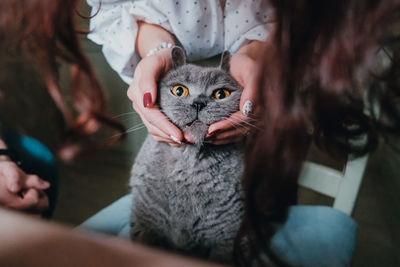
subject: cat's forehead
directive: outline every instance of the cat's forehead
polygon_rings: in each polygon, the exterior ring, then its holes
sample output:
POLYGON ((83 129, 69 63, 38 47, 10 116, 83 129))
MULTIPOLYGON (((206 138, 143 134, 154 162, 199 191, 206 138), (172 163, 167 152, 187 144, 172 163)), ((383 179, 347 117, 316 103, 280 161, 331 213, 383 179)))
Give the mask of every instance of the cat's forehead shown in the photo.
POLYGON ((234 79, 230 75, 224 71, 218 68, 208 68, 200 67, 195 65, 187 64, 175 70, 171 71, 164 81, 167 85, 171 86, 175 84, 181 84, 185 85, 194 84, 206 88, 216 86, 220 86, 229 87, 233 89, 237 88, 238 86, 234 79))

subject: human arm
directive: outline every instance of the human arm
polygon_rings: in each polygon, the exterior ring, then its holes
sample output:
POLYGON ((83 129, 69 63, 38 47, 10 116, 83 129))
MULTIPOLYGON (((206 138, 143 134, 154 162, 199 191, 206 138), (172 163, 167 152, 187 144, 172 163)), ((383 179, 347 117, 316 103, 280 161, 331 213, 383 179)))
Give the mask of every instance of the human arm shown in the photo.
POLYGON ((169 70, 170 66, 170 49, 163 49, 152 56, 146 57, 149 51, 164 42, 174 44, 174 37, 166 30, 171 28, 167 18, 157 3, 142 1, 121 1, 117 3, 113 1, 86 0, 92 8, 91 14, 89 39, 102 46, 102 51, 107 61, 111 66, 129 86, 127 93, 132 102, 134 108, 138 113, 149 132, 157 141, 165 141, 177 146, 179 144, 171 140, 172 135, 179 143, 183 137, 181 131, 171 123, 167 119, 154 104, 157 96, 156 86, 157 78, 169 70), (149 93, 145 98, 146 103, 142 103, 145 93, 149 93), (146 109, 143 104, 149 105, 146 109))
POLYGON ((226 120, 222 120, 210 125, 208 132, 207 139, 217 145, 240 141, 246 133, 259 129, 259 124, 254 118, 254 116, 257 112, 257 91, 256 93, 258 67, 259 63, 256 61, 262 56, 265 43, 260 41, 254 41, 242 47, 237 53, 233 55, 230 61, 230 73, 244 89, 243 90, 240 102, 240 111, 233 114, 226 120))
MULTIPOLYGON (((36 175, 27 174, 20 169, 18 165, 5 155, 0 155, 0 205, 7 208, 30 212, 33 213, 40 213, 47 209, 49 205, 49 201, 47 196, 44 192, 50 185, 49 183, 41 179, 36 175)), ((0 141, 0 149, 7 149, 7 146, 1 138, 0 141)))
POLYGON ((154 54, 149 56, 146 55, 151 49, 164 42, 174 44, 174 37, 167 31, 159 26, 142 22, 138 22, 138 32, 135 45, 138 52, 142 58, 136 67, 133 80, 128 89, 127 94, 131 101, 136 112, 140 115, 143 122, 146 126, 149 132, 157 142, 166 142, 173 146, 179 146, 183 138, 182 132, 168 120, 166 116, 162 114, 155 102, 157 97, 157 80, 169 71, 171 67, 171 50, 168 48, 162 49, 154 54))
POLYGON ((100 267, 111 266, 162 266, 166 267, 181 266, 193 267, 208 266, 221 266, 218 265, 194 259, 185 258, 180 256, 167 253, 132 242, 120 239, 98 235, 89 235, 63 227, 55 224, 47 223, 2 209, 0 209, 0 234, 1 238, 0 247, 0 266, 39 266, 44 267, 49 266, 96 266, 100 267))

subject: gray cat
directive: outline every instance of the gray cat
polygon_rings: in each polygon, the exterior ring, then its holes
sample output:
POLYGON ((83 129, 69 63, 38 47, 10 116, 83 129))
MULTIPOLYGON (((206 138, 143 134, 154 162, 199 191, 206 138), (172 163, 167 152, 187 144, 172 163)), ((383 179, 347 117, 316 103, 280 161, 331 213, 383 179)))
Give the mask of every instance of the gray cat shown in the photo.
POLYGON ((203 67, 187 64, 184 51, 176 46, 171 53, 173 64, 172 70, 159 82, 159 104, 162 111, 176 126, 194 138, 194 144, 187 144, 180 147, 172 147, 165 143, 157 143, 151 136, 147 136, 133 166, 130 184, 132 188, 133 200, 131 237, 144 243, 178 251, 190 255, 226 263, 232 262, 233 244, 243 213, 243 205, 240 181, 243 168, 242 155, 238 146, 233 144, 217 146, 203 142, 209 125, 227 117, 238 110, 242 88, 229 74, 229 53, 224 52, 219 68, 203 67))

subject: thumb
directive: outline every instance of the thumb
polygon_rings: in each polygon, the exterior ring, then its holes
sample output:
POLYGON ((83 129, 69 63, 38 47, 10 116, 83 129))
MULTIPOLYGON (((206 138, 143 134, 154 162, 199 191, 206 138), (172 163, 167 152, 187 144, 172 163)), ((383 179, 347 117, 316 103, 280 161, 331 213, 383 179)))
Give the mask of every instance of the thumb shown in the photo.
POLYGON ((50 187, 50 183, 41 179, 36 175, 26 175, 23 186, 25 188, 34 188, 38 190, 44 190, 49 188, 50 187))
POLYGON ((19 176, 15 176, 13 177, 9 177, 8 180, 7 187, 10 192, 15 193, 19 192, 21 189, 22 188, 20 184, 19 176))
POLYGON ((240 102, 240 109, 243 115, 247 117, 248 117, 252 114, 254 114, 256 98, 257 91, 256 88, 255 84, 256 85, 255 81, 250 81, 248 85, 244 87, 241 97, 240 102))
POLYGON ((254 113, 255 104, 257 95, 257 73, 255 70, 255 63, 246 57, 236 55, 231 58, 231 65, 230 72, 232 76, 243 88, 243 89, 240 101, 240 110, 243 115, 247 117, 252 113, 254 113))
POLYGON ((143 106, 147 108, 153 107, 157 98, 157 82, 161 74, 164 70, 164 66, 162 62, 156 56, 151 58, 146 58, 141 70, 138 84, 139 90, 143 96, 143 106))

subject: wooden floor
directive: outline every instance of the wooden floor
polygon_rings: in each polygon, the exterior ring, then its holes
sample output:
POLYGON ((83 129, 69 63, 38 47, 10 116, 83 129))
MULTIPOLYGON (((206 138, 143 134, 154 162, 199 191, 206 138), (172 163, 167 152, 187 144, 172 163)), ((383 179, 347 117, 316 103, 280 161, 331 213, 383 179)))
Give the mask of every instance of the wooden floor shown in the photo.
MULTIPOLYGON (((359 226, 357 245, 354 262, 354 266, 395 267, 400 265, 400 156, 386 146, 381 146, 377 152, 370 156, 366 174, 361 187, 353 218, 358 222, 359 226)), ((54 217, 56 221, 72 225, 77 225, 100 209, 128 192, 128 183, 130 168, 135 156, 146 133, 144 129, 130 133, 125 141, 112 149, 98 153, 90 157, 78 159, 69 165, 61 164, 60 194, 54 217)), ((110 105, 110 112, 121 119, 128 128, 141 124, 138 116, 132 113, 131 105, 126 96, 127 87, 108 66, 100 52, 100 48, 84 40, 85 49, 96 69, 98 75, 107 91, 110 105)), ((300 202, 319 204, 321 198, 303 190, 300 196, 300 202)), ((45 140, 51 135, 45 126, 35 128, 37 138, 45 140)), ((14 115, 18 117, 18 108, 14 115)), ((321 200, 328 205, 329 201, 321 200)), ((22 119, 24 114, 19 114, 22 119)))

